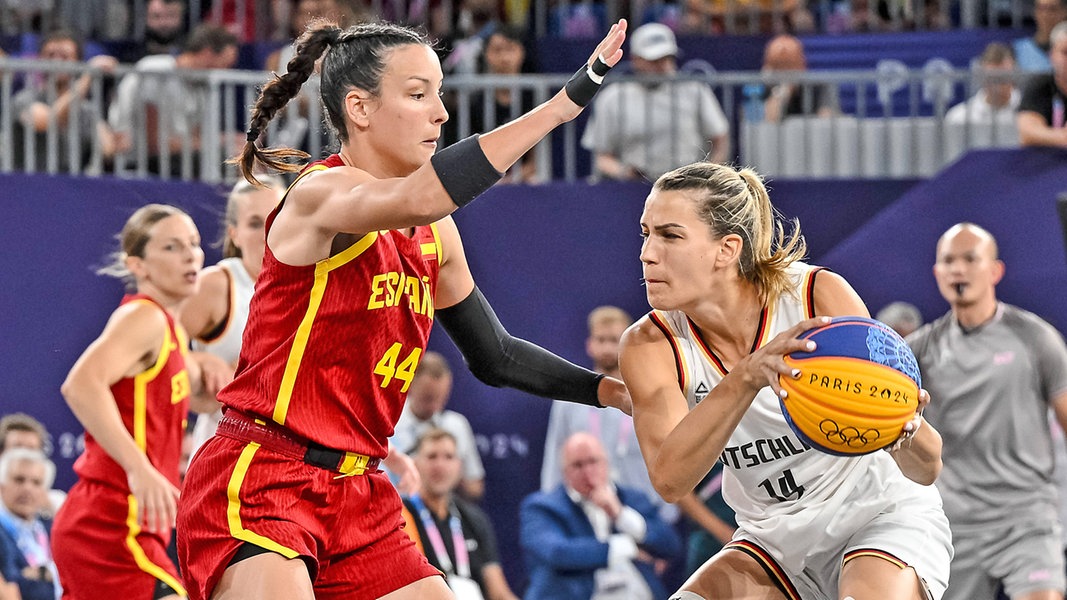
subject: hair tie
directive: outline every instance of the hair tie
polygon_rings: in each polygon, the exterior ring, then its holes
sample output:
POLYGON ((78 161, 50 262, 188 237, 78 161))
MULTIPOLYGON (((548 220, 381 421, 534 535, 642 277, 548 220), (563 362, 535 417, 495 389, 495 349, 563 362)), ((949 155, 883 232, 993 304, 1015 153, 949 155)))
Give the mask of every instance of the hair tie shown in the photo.
POLYGON ((249 142, 254 142, 258 139, 260 135, 260 130, 253 125, 250 125, 246 135, 246 140, 249 142))

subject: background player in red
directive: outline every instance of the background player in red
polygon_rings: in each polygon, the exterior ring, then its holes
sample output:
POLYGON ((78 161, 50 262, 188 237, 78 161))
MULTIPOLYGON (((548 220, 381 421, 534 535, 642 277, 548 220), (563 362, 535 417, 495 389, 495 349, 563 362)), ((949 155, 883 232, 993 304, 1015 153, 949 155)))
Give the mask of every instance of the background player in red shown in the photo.
POLYGON ((204 257, 197 228, 189 216, 173 206, 150 204, 134 212, 120 234, 122 249, 112 265, 101 272, 122 277, 135 292, 125 296, 103 330, 77 360, 62 387, 62 394, 86 430, 85 451, 73 466, 79 478, 56 516, 52 533, 54 556, 67 599, 142 599, 182 597, 186 594, 166 551, 175 519, 181 444, 191 400, 195 409, 214 410, 216 392, 225 380, 213 380, 205 387, 198 362, 186 358, 187 337, 174 316, 181 303, 195 292, 204 257))
POLYGON ((235 379, 218 396, 226 408, 216 434, 193 458, 179 510, 179 557, 193 598, 449 598, 451 592, 401 529, 401 499, 378 468, 435 318, 442 323, 476 375, 491 385, 508 385, 547 397, 628 408, 629 399, 620 380, 602 377, 508 334, 475 286, 451 212, 473 200, 555 127, 576 117, 594 95, 608 69, 621 59, 626 22, 614 25, 593 54, 559 94, 521 118, 484 135, 471 137, 435 154, 442 124, 449 118, 440 98, 443 75, 436 54, 424 38, 412 30, 387 24, 365 24, 344 30, 326 24, 303 34, 286 73, 266 85, 254 109, 245 149, 239 160, 245 177, 250 179, 256 162, 291 172, 307 155, 291 149, 262 149, 254 143, 280 109, 297 94, 322 55, 320 91, 329 121, 342 144, 339 153, 306 169, 267 220, 266 248, 235 379))

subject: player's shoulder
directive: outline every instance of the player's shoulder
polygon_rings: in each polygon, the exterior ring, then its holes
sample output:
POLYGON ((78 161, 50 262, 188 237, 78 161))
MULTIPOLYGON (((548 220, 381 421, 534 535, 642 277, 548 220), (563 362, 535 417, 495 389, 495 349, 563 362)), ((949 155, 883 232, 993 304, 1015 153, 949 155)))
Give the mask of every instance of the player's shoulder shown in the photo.
POLYGON ((1030 311, 1011 304, 1001 303, 1002 319, 1004 324, 1012 330, 1023 340, 1032 343, 1050 339, 1059 339, 1062 344, 1062 336, 1056 328, 1042 317, 1030 311))

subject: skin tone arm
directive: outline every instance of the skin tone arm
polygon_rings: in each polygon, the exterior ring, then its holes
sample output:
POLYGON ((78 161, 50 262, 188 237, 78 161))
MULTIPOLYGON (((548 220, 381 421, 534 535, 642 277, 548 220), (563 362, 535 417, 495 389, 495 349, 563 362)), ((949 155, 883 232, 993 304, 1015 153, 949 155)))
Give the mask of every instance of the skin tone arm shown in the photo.
POLYGON ((159 532, 169 529, 174 524, 178 491, 150 462, 124 425, 110 386, 124 377, 131 377, 149 368, 156 360, 158 351, 163 342, 167 325, 164 315, 156 308, 145 303, 137 302, 122 306, 112 315, 100 336, 82 353, 62 385, 61 392, 77 418, 110 456, 125 470, 130 488, 137 501, 139 520, 146 530, 159 532))
POLYGON ((505 578, 504 573, 500 565, 493 563, 485 566, 482 570, 482 574, 483 580, 487 589, 487 600, 519 600, 509 586, 505 578))
POLYGON ((1032 146, 1067 147, 1067 128, 1053 129, 1040 114, 1030 111, 1020 111, 1016 117, 1021 146, 1032 146))
MULTIPOLYGON (((42 102, 34 102, 28 109, 28 117, 35 131, 40 132, 47 131, 50 119, 54 117, 58 126, 65 128, 71 107, 76 98, 82 100, 86 97, 90 89, 92 79, 90 74, 86 73, 78 78, 66 91, 56 97, 55 101, 51 106, 42 102)), ((88 61, 88 66, 93 67, 107 73, 113 73, 118 63, 114 57, 102 55, 93 58, 88 61)))
MULTIPOLYGON (((622 371, 635 405, 635 428, 655 488, 668 502, 676 502, 693 490, 701 478, 709 471, 759 390, 768 385, 779 394, 778 375, 792 376, 782 358, 785 354, 810 348, 811 342, 795 339, 803 331, 827 323, 827 317, 808 319, 778 335, 762 348, 740 360, 703 401, 690 411, 677 383, 673 354, 663 334, 646 317, 626 332, 620 354, 622 371)), ((911 443, 893 454, 905 475, 921 483, 933 480, 940 468, 940 438, 931 426, 921 427, 911 443)), ((869 314, 859 297, 843 279, 832 273, 819 273, 815 289, 815 311, 830 316, 869 314)))
POLYGON ((596 153, 594 158, 596 171, 614 180, 632 180, 639 179, 643 176, 635 167, 625 164, 612 154, 602 153, 596 153))
POLYGON ((724 521, 707 508, 695 492, 682 497, 677 504, 684 514, 724 545, 731 540, 736 527, 724 521))
MULTIPOLYGON (((668 502, 677 502, 692 491, 722 453, 727 441, 760 389, 768 385, 769 374, 790 373, 781 356, 806 348, 807 343, 794 338, 804 331, 824 323, 823 319, 809 319, 778 335, 769 343, 740 361, 720 383, 691 411, 678 385, 675 362, 669 342, 647 316, 641 319, 624 334, 620 354, 620 366, 633 401, 635 429, 655 490, 668 502)), ((771 387, 778 388, 776 380, 771 387)))
MULTIPOLYGON (((220 325, 226 318, 229 308, 230 281, 224 269, 216 265, 204 269, 200 274, 200 282, 197 293, 183 302, 179 315, 182 325, 192 338, 201 339, 220 325)), ((210 413, 222 407, 216 400, 217 392, 232 380, 237 365, 227 363, 220 357, 204 352, 190 352, 188 356, 187 367, 190 371, 190 381, 202 382, 200 393, 195 393, 190 399, 190 411, 201 413, 210 413)))
MULTIPOLYGON (((334 235, 341 232, 359 234, 373 231, 399 229, 433 223, 452 213, 457 208, 441 184, 431 163, 428 161, 407 177, 378 179, 358 168, 336 168, 311 175, 293 189, 273 228, 268 242, 275 254, 293 264, 310 264, 329 255, 334 235)), ((583 110, 561 92, 529 113, 480 137, 479 142, 487 158, 496 170, 504 172, 555 127, 576 117, 583 110)), ((353 89, 345 97, 344 106, 350 120, 358 127, 366 127, 375 106, 363 91, 353 89)), ((621 60, 626 22, 615 24, 591 56, 602 55, 610 66, 621 60)), ((440 102, 435 90, 425 89, 424 101, 440 102)))

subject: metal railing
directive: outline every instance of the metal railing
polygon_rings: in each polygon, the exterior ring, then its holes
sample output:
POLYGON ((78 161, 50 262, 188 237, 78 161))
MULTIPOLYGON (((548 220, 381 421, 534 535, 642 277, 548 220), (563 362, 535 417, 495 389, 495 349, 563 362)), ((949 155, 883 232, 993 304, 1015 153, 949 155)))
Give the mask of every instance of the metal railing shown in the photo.
MULTIPOLYGON (((597 35, 605 24, 624 16, 636 22, 655 20, 667 22, 685 31, 742 34, 766 33, 785 30, 836 32, 841 31, 896 31, 908 29, 942 29, 951 23, 962 28, 1007 26, 1019 28, 1033 16, 1033 0, 821 0, 534 0, 529 10, 524 2, 500 1, 500 7, 504 20, 529 27, 535 35, 597 35)), ((145 0, 0 0, 0 35, 16 35, 62 25, 76 29, 86 36, 103 41, 124 39, 143 40, 145 32, 145 0)), ((276 22, 285 16, 272 14, 270 3, 259 0, 216 0, 209 5, 202 0, 188 0, 186 13, 189 24, 204 20, 228 26, 247 42, 285 39, 288 24, 276 22)), ((425 0, 370 0, 370 10, 380 18, 428 27, 437 36, 447 32, 433 31, 425 0)), ((455 0, 442 0, 439 7, 445 22, 453 23, 461 5, 455 0)))
MULTIPOLYGON (((699 72, 687 68, 675 80, 704 82, 713 89, 730 124, 734 159, 768 174, 795 177, 917 177, 931 174, 969 148, 1018 145, 1013 126, 981 123, 969 118, 957 124, 945 123, 947 108, 977 92, 987 76, 978 72, 944 69, 876 71, 816 72, 770 75, 751 72, 699 72), (800 86, 802 114, 771 123, 754 120, 756 103, 780 83, 800 86), (814 116, 819 88, 826 89, 838 100, 828 116, 814 116)), ((153 138, 146 127, 133 126, 123 151, 105 157, 99 139, 115 78, 136 74, 130 66, 120 66, 113 77, 79 64, 0 58, 0 171, 193 179, 214 183, 235 180, 237 171, 224 161, 242 146, 251 108, 268 73, 240 71, 178 71, 153 75, 181 84, 179 96, 202 98, 202 111, 178 115, 157 115, 157 119, 187 118, 180 129, 193 134, 173 137, 167 127, 157 127, 153 138), (86 96, 72 99, 70 113, 83 109, 98 120, 91 128, 69 117, 63 124, 53 113, 44 131, 37 132, 19 111, 18 90, 32 88, 46 104, 55 104, 61 95, 63 77, 89 76, 86 96), (80 136, 93 140, 87 147, 63 142, 80 136)), ((516 99, 525 94, 539 103, 558 91, 568 78, 564 75, 487 76, 469 75, 447 78, 445 88, 452 120, 442 146, 469 135, 476 118, 488 130, 520 114, 518 101, 501 115, 492 99, 494 89, 508 88, 516 99)), ((292 100, 264 134, 267 144, 299 147, 319 158, 334 145, 322 123, 322 113, 313 82, 308 82, 305 101, 292 100)), ((580 146, 584 117, 554 130, 532 153, 538 181, 579 179, 589 174, 587 151, 580 146)), ((155 100, 149 98, 136 105, 131 121, 143 124, 155 100)), ((1025 74, 999 74, 1021 85, 1025 74)), ((608 85, 634 77, 613 74, 608 85)), ((645 83, 670 84, 661 78, 643 78, 645 83)), ((679 164, 693 159, 678 157, 679 164)))

